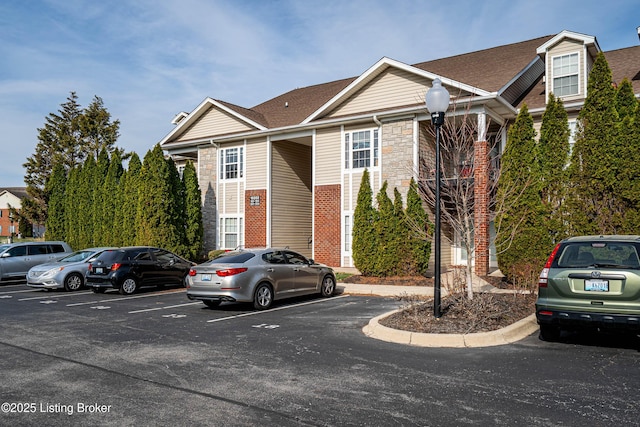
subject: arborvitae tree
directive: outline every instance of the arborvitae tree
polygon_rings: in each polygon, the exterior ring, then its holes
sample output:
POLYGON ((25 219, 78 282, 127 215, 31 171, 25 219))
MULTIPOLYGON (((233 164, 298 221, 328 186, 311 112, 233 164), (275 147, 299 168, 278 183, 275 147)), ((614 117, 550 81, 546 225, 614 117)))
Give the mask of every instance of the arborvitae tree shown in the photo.
POLYGON ((174 251, 181 249, 180 231, 176 230, 175 223, 172 217, 176 211, 173 199, 172 172, 168 163, 165 159, 161 148, 158 144, 145 155, 140 174, 140 184, 138 194, 138 205, 136 221, 136 227, 137 233, 136 244, 158 246, 174 251))
POLYGON ((537 154, 537 163, 540 174, 540 196, 544 210, 546 230, 541 230, 539 237, 541 246, 551 247, 550 246, 567 236, 564 225, 567 219, 563 215, 562 205, 566 196, 567 168, 569 160, 569 141, 570 133, 567 113, 561 100, 551 94, 542 118, 537 154))
POLYGON ((621 151, 619 145, 617 130, 618 114, 616 110, 615 89, 612 84, 612 75, 603 53, 599 53, 589 76, 587 90, 587 97, 579 116, 577 134, 571 157, 567 203, 571 220, 570 225, 570 233, 574 235, 593 234, 614 234, 621 232, 624 213, 623 205, 615 191, 617 176, 620 170, 619 156, 621 151))
POLYGON ((121 201, 121 195, 119 191, 119 184, 123 171, 122 163, 119 151, 115 150, 111 157, 105 178, 101 186, 99 181, 97 189, 99 189, 101 196, 102 213, 100 222, 95 224, 96 229, 101 230, 97 233, 93 233, 96 238, 94 243, 96 246, 115 245, 119 245, 119 237, 116 236, 115 223, 116 212, 119 208, 121 201))
POLYGON ((46 238, 50 240, 66 240, 65 219, 65 196, 66 174, 64 167, 61 163, 57 163, 54 167, 46 186, 45 190, 49 196, 49 214, 46 221, 46 238))
POLYGON ((78 201, 74 212, 85 220, 79 221, 77 230, 78 234, 78 247, 83 248, 92 247, 94 234, 93 207, 93 197, 95 186, 96 160, 90 155, 86 160, 80 171, 79 178, 79 184, 77 192, 78 201))
POLYGON ((134 152, 129 159, 127 169, 120 182, 121 193, 123 197, 119 208, 116 214, 117 219, 115 227, 117 231, 114 232, 118 237, 116 245, 121 246, 129 246, 135 244, 136 240, 136 222, 137 210, 139 206, 139 195, 141 162, 139 156, 134 152))
POLYGON ((180 177, 179 173, 172 158, 165 159, 168 166, 169 175, 170 193, 171 198, 167 199, 168 206, 167 206, 169 217, 173 225, 172 229, 175 231, 175 235, 176 243, 173 247, 173 251, 182 256, 188 257, 189 251, 186 238, 186 222, 185 191, 184 184, 180 177))
POLYGON ((370 182, 368 169, 365 169, 363 173, 357 199, 357 203, 353 217, 352 240, 351 249, 355 267, 365 276, 370 276, 375 272, 377 241, 376 243, 375 225, 376 212, 373 206, 373 194, 370 182))
POLYGON ((66 187, 64 204, 65 208, 65 229, 66 241, 72 248, 79 249, 85 248, 80 242, 79 235, 81 228, 81 223, 88 220, 88 216, 80 214, 79 207, 81 203, 81 191, 82 166, 76 166, 69 171, 66 187))
POLYGON ((409 229, 407 226, 406 213, 403 207, 402 195, 397 188, 394 188, 393 215, 394 215, 393 228, 390 238, 390 250, 395 252, 396 265, 392 273, 394 275, 404 275, 409 272, 411 263, 411 253, 409 243, 409 229))
POLYGON ((620 202, 624 204, 624 215, 621 233, 626 234, 640 234, 640 168, 638 168, 640 161, 640 101, 635 98, 632 86, 628 79, 624 79, 616 92, 616 109, 619 116, 618 131, 619 147, 621 151, 617 156, 619 164, 618 178, 614 185, 616 194, 620 196, 620 202))
POLYGON ((388 184, 385 180, 377 196, 378 212, 374 225, 377 244, 375 274, 377 276, 386 276, 395 274, 395 269, 398 264, 397 246, 395 240, 395 233, 397 229, 396 221, 393 204, 387 193, 388 184))
POLYGON ((188 256, 190 260, 195 261, 200 259, 203 248, 203 231, 202 210, 201 193, 197 177, 197 172, 192 162, 187 162, 184 169, 182 179, 185 190, 185 219, 186 223, 185 228, 186 242, 188 250, 188 256))
POLYGON ((431 252, 431 240, 433 225, 429 220, 428 216, 422 204, 422 200, 418 192, 416 181, 412 178, 407 195, 406 219, 407 229, 407 244, 411 255, 407 273, 412 274, 424 274, 428 268, 428 264, 431 252))
POLYGON ((92 197, 92 213, 93 231, 92 246, 102 246, 106 240, 103 234, 103 227, 107 213, 105 211, 105 204, 111 195, 105 194, 103 185, 105 181, 110 162, 109 156, 106 150, 102 149, 97 157, 96 166, 94 173, 93 184, 91 189, 92 197))
POLYGON ((544 213, 540 197, 540 174, 536 160, 535 131, 533 127, 533 120, 524 104, 513 125, 509 130, 505 151, 502 157, 501 171, 498 183, 497 205, 495 222, 497 231, 496 242, 498 265, 504 275, 512 277, 525 267, 536 269, 540 263, 544 264, 545 257, 549 255, 548 238, 540 235, 544 222, 544 213))

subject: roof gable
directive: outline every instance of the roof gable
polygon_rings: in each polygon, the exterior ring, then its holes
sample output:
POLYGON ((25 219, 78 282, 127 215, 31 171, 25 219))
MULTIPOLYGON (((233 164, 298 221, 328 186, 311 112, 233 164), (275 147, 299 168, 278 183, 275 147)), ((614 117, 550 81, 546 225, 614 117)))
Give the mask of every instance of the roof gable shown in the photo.
POLYGON ((161 146, 177 142, 191 141, 214 136, 254 130, 265 130, 266 126, 260 122, 266 121, 262 116, 254 111, 228 103, 210 98, 207 98, 189 114, 178 122, 177 126, 160 142, 161 146))
POLYGON ((482 96, 490 95, 486 91, 400 62, 384 57, 346 87, 302 122, 307 123, 328 115, 334 116, 359 112, 370 112, 377 102, 385 107, 378 105, 378 109, 386 109, 390 107, 413 106, 424 102, 424 93, 432 80, 438 77, 442 80, 443 86, 448 86, 453 96, 467 96, 471 94, 482 96), (388 92, 389 86, 394 86, 401 91, 396 99, 396 92, 390 92, 394 100, 389 105, 389 99, 373 99, 383 93, 388 92))

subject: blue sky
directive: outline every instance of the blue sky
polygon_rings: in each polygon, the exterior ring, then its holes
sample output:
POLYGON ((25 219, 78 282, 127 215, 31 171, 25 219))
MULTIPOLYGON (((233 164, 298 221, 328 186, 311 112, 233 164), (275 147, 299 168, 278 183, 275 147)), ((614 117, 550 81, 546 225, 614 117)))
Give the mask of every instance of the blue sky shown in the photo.
POLYGON ((114 118, 121 121, 119 146, 142 156, 172 130, 171 120, 180 111, 191 111, 208 96, 248 108, 295 88, 356 76, 385 56, 409 64, 435 59, 558 33, 565 29, 595 36, 604 51, 639 45, 636 28, 640 25, 637 0, 577 1, 451 0, 447 1, 371 0, 100 0, 3 0, 0 9, 0 187, 23 186, 24 162, 35 150, 38 132, 49 113, 55 113, 74 90, 83 109, 97 95, 114 118))

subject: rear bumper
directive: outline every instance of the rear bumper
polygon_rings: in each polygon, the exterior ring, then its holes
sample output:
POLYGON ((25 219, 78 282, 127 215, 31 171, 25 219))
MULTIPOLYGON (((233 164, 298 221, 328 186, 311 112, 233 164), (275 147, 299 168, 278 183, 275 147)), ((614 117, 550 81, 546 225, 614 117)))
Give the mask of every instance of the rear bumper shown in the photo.
POLYGON ((237 300, 236 298, 230 295, 209 295, 194 293, 187 293, 187 297, 191 300, 208 301, 217 301, 236 302, 237 300))
POLYGON ((115 288, 117 287, 114 282, 113 278, 102 278, 98 277, 86 276, 85 279, 86 284, 84 285, 88 288, 115 288))
POLYGON ((582 312, 550 309, 542 307, 536 307, 536 316, 538 324, 545 325, 554 325, 568 327, 580 327, 640 331, 640 314, 635 315, 621 314, 615 314, 591 312, 582 312))

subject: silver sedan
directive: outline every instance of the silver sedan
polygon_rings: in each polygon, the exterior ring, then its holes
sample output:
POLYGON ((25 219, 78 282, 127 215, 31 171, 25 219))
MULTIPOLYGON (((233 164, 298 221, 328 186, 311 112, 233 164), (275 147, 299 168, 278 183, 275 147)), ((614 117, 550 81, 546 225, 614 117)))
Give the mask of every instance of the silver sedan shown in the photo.
POLYGON ((54 262, 36 265, 29 270, 27 274, 27 285, 34 288, 49 289, 62 288, 68 291, 75 291, 81 289, 84 285, 85 274, 87 270, 89 263, 93 260, 102 252, 107 249, 114 249, 106 247, 98 247, 96 248, 90 248, 74 252, 70 254, 58 261, 54 262))
POLYGON ((188 298, 192 300, 200 300, 209 307, 217 307, 222 301, 239 302, 253 302, 254 307, 261 310, 269 308, 274 300, 303 295, 318 293, 327 298, 334 294, 336 286, 335 274, 331 268, 308 259, 302 255, 288 249, 267 248, 269 249, 250 249, 225 253, 219 257, 191 268, 186 280, 188 298))

